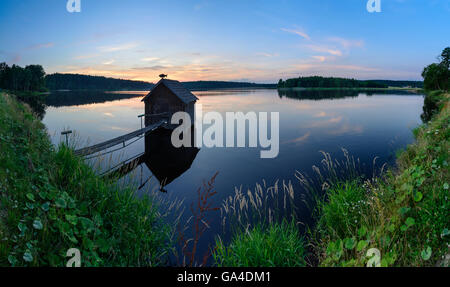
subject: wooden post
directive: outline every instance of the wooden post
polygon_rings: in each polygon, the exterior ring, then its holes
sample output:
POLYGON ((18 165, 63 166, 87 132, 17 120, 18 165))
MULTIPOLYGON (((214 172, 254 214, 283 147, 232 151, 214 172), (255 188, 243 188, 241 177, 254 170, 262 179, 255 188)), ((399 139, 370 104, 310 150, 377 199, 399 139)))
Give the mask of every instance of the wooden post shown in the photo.
POLYGON ((72 130, 69 130, 61 132, 61 135, 65 135, 66 142, 66 146, 68 146, 68 135, 72 133, 72 130))

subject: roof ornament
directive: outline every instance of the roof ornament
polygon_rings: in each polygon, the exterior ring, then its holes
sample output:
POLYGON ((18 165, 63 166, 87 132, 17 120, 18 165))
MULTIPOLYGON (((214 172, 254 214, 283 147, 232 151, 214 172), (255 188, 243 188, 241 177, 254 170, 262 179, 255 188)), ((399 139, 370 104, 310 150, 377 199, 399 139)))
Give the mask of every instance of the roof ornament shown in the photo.
POLYGON ((166 74, 161 74, 158 76, 162 79, 166 78, 168 75, 166 74))

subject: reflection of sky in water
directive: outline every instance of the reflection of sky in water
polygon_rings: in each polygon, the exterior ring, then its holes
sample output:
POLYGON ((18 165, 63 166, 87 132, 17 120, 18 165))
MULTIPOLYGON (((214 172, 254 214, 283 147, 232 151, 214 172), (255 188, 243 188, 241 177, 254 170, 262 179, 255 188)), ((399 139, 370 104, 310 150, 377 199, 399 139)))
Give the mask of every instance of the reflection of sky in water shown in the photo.
MULTIPOLYGON (((272 159, 259 159, 260 148, 201 148, 190 169, 165 187, 167 191, 179 198, 185 198, 187 208, 195 196, 197 188, 217 171, 220 173, 216 180, 217 203, 234 192, 234 187, 253 188, 256 182, 267 181, 270 185, 277 179, 292 180, 296 188, 295 171, 310 172, 313 165, 319 164, 322 157, 319 151, 330 152, 334 157, 343 158, 341 148, 346 148, 355 158, 359 158, 364 165, 371 166, 374 157, 378 156, 379 165, 384 162, 394 163, 395 151, 406 146, 413 141, 411 129, 419 125, 423 102, 423 97, 419 95, 376 95, 371 96, 361 93, 358 97, 315 100, 280 97, 276 90, 238 90, 236 91, 204 91, 195 93, 199 98, 198 104, 202 104, 203 113, 210 111, 216 111, 223 114, 229 111, 263 111, 280 113, 280 148, 279 157, 272 159)), ((58 108, 48 107, 44 121, 55 144, 60 140, 59 132, 67 126, 76 131, 82 143, 87 139, 93 144, 116 137, 140 128, 140 120, 136 117, 144 112, 144 105, 139 97, 102 103, 58 108)), ((118 162, 118 158, 125 159, 143 152, 144 148, 143 139, 114 155, 112 162, 118 162)), ((137 169, 134 178, 148 178, 150 173, 147 167, 137 169)), ((158 185, 158 182, 150 181, 149 185, 158 185)), ((111 161, 108 156, 104 162, 111 161)))

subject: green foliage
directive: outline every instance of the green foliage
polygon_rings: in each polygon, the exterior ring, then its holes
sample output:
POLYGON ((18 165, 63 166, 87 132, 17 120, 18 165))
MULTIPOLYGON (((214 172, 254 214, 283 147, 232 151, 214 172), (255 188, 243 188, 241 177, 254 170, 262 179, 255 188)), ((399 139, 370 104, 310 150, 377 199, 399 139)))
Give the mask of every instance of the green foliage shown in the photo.
POLYGON ((354 180, 333 185, 327 192, 326 198, 319 207, 320 217, 314 234, 321 266, 364 266, 369 262, 378 265, 365 252, 369 250, 376 250, 380 252, 380 266, 435 266, 448 252, 448 246, 450 242, 448 212, 450 205, 448 198, 449 178, 448 165, 450 115, 449 94, 432 93, 433 97, 439 95, 439 111, 429 122, 415 130, 416 141, 397 157, 398 166, 396 172, 388 171, 383 178, 362 183, 354 180))
POLYGON ((450 47, 446 47, 443 51, 439 57, 441 61, 440 63, 435 63, 431 64, 424 68, 422 75, 424 79, 424 88, 428 90, 448 90, 450 87, 450 61, 449 57, 450 53, 450 47))
POLYGON ((305 256, 304 242, 299 233, 297 228, 294 223, 288 223, 284 221, 280 224, 275 224, 264 228, 259 225, 250 230, 240 232, 234 235, 228 247, 219 238, 216 242, 216 247, 213 254, 216 264, 221 267, 286 267, 305 266, 304 256, 305 256))
POLYGON ((66 253, 69 248, 78 248, 81 252, 81 266, 152 266, 164 263, 168 249, 168 240, 169 228, 160 221, 157 203, 150 196, 137 199, 132 188, 120 188, 114 184, 98 177, 81 159, 74 156, 71 149, 61 145, 56 151, 49 140, 43 125, 33 117, 29 109, 10 96, 2 94, 0 98, 0 160, 2 164, 0 171, 0 239, 0 266, 65 266, 67 260, 66 253))
POLYGON ((323 232, 344 238, 348 236, 351 236, 356 233, 361 225, 361 215, 366 212, 367 206, 365 190, 357 180, 348 182, 339 183, 332 187, 326 194, 327 198, 325 201, 318 203, 320 204, 319 208, 321 216, 318 222, 319 229, 323 232))

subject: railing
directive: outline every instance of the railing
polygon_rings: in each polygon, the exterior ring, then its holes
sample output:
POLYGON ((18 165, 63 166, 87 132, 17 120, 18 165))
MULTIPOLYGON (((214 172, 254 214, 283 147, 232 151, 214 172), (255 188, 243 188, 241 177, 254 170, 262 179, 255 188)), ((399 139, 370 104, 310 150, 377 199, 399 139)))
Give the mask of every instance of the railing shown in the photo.
POLYGON ((150 116, 148 117, 154 116, 158 116, 169 115, 169 113, 167 112, 163 112, 165 113, 149 114, 142 114, 137 116, 139 119, 140 117, 141 123, 141 128, 143 128, 143 124, 142 119, 144 117, 150 116))

